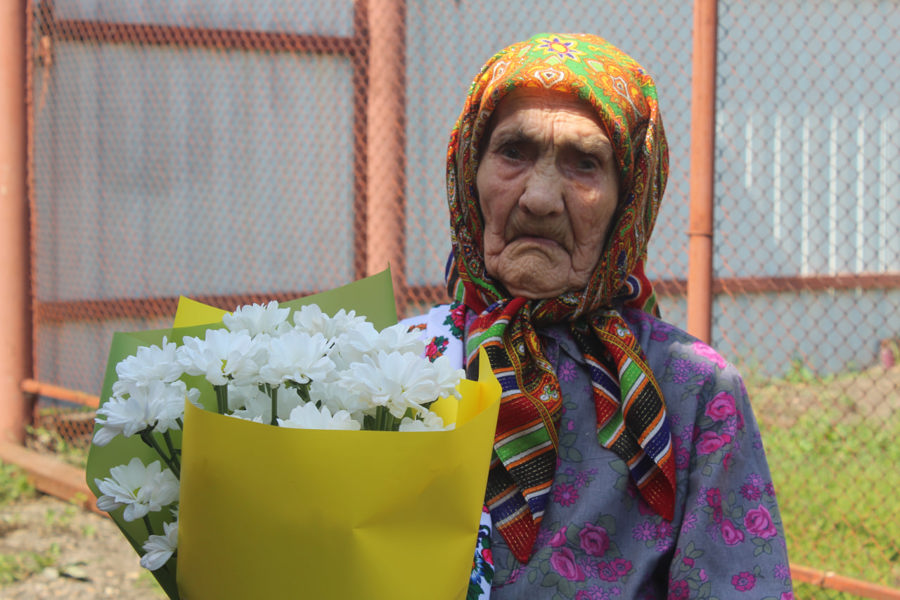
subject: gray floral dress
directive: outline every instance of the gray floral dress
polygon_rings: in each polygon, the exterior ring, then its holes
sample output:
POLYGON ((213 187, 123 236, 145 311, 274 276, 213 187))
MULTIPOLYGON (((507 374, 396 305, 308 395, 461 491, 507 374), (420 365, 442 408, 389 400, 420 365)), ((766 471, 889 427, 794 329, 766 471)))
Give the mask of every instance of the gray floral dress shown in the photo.
MULTIPOLYGON (((714 350, 679 329, 639 311, 623 311, 624 318, 637 337, 664 395, 676 452, 677 494, 674 521, 665 521, 642 501, 622 460, 596 442, 596 418, 590 396, 590 383, 583 360, 565 327, 557 326, 540 331, 546 356, 555 365, 562 392, 564 409, 559 428, 559 456, 549 504, 530 561, 523 566, 512 555, 502 537, 490 527, 489 513, 485 511, 474 563, 469 598, 502 600, 507 598, 599 600, 614 599, 793 599, 790 574, 781 520, 760 436, 740 374, 714 350)), ((464 311, 443 305, 408 323, 420 325, 429 341, 428 356, 444 354, 461 362, 464 311)))

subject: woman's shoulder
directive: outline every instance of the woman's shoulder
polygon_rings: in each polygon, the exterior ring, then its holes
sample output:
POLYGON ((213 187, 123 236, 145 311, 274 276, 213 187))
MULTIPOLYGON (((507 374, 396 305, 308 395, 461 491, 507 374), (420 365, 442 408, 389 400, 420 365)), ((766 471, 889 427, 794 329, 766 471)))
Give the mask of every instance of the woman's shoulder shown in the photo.
POLYGON ((679 414, 684 422, 691 422, 706 413, 710 404, 714 404, 724 398, 729 399, 740 410, 750 411, 749 400, 743 380, 737 368, 712 347, 681 329, 660 319, 639 311, 623 311, 623 316, 640 343, 648 365, 654 374, 664 398, 672 411, 679 414))
POLYGON ((649 362, 656 362, 661 359, 670 362, 674 355, 690 358, 698 362, 713 365, 721 371, 735 371, 734 366, 727 360, 713 347, 678 327, 640 310, 629 309, 622 312, 623 317, 639 342, 646 355, 649 362))

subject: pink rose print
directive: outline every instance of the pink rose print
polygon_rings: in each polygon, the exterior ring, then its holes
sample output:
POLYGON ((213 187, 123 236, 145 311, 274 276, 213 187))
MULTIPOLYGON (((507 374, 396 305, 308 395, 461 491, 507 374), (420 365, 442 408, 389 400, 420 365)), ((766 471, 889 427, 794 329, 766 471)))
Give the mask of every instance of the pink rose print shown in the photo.
POLYGON ((481 553, 483 558, 488 564, 493 565, 492 550, 488 548, 484 548, 481 553))
POLYGON ((585 578, 584 570, 575 562, 574 553, 568 548, 561 548, 553 553, 550 558, 550 563, 553 569, 561 576, 571 581, 583 581, 585 578))
POLYGON ((716 421, 725 421, 728 417, 736 414, 736 410, 734 397, 730 394, 726 392, 720 392, 714 397, 706 407, 705 412, 706 415, 716 421))
POLYGON ((614 566, 610 562, 604 561, 597 564, 598 573, 598 577, 604 581, 613 582, 618 581, 619 576, 614 566))
POLYGON ((653 329, 650 334, 650 338, 656 341, 666 341, 669 337, 667 333, 658 329, 653 329))
POLYGON ((720 525, 720 531, 726 545, 733 546, 743 542, 745 537, 743 532, 735 527, 734 523, 728 519, 724 519, 720 525))
POLYGON ((711 431, 706 431, 701 434, 697 444, 697 449, 700 454, 704 455, 713 453, 723 447, 729 440, 725 436, 721 436, 711 431))
POLYGON ((460 338, 464 329, 465 323, 466 307, 462 303, 451 308, 450 313, 444 322, 445 325, 449 325, 452 333, 455 337, 460 338))
POLYGON ((783 592, 780 596, 780 600, 794 600, 794 597, 793 592, 783 592))
POLYGON ((749 533, 764 539, 768 539, 777 536, 777 530, 772 522, 771 515, 764 506, 760 504, 758 508, 749 510, 745 516, 744 521, 744 525, 749 533))
POLYGON ((444 354, 449 343, 448 339, 442 336, 437 336, 431 340, 431 341, 426 347, 425 353, 427 358, 432 362, 444 354))
POLYGON ((693 349, 697 354, 706 358, 722 369, 726 368, 727 363, 722 356, 709 346, 696 340, 693 344, 693 349))
POLYGON ((748 572, 742 572, 734 576, 733 575, 731 582, 735 589, 739 591, 749 591, 754 588, 756 579, 754 575, 748 572))
POLYGON ((721 491, 717 488, 709 489, 706 494, 707 505, 713 509, 713 517, 716 522, 720 522, 723 517, 723 511, 721 503, 721 491))
POLYGON ((731 461, 733 457, 732 453, 729 452, 724 455, 722 463, 726 471, 729 469, 731 461))
POLYGON ((589 555, 599 557, 604 555, 610 547, 610 541, 607 531, 602 527, 587 522, 579 533, 580 543, 582 549, 589 555))
POLYGON ((618 558, 613 560, 611 564, 615 572, 621 577, 623 577, 629 573, 632 569, 632 562, 622 558, 618 558))
POLYGON ((688 600, 690 597, 690 590, 688 582, 681 580, 683 581, 676 581, 671 583, 668 593, 667 600, 688 600))
POLYGON ((556 534, 554 534, 549 543, 551 547, 560 547, 565 545, 566 541, 566 536, 567 526, 563 526, 556 534))

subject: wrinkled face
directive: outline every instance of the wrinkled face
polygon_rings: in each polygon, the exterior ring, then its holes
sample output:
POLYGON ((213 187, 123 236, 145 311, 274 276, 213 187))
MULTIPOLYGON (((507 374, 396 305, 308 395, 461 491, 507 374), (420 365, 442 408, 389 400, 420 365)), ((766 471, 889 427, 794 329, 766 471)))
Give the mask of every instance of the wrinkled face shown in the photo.
POLYGON ((553 91, 523 88, 513 91, 502 100, 493 114, 478 168, 476 182, 484 223, 484 253, 487 272, 502 283, 512 295, 535 299, 555 297, 565 292, 584 289, 599 260, 617 204, 618 192, 617 174, 612 146, 592 108, 575 97, 553 91))

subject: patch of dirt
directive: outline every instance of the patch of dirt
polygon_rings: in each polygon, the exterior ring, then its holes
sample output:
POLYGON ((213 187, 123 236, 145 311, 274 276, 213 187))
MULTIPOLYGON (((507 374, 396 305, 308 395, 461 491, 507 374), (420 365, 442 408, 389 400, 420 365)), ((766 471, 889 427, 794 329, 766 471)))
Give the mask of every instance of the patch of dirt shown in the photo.
POLYGON ((47 557, 48 566, 12 583, 0 583, 0 600, 79 599, 157 600, 166 598, 149 572, 140 567, 138 556, 110 519, 74 506, 50 496, 40 495, 34 498, 0 506, 0 576, 14 558, 29 556, 33 553, 47 557))

